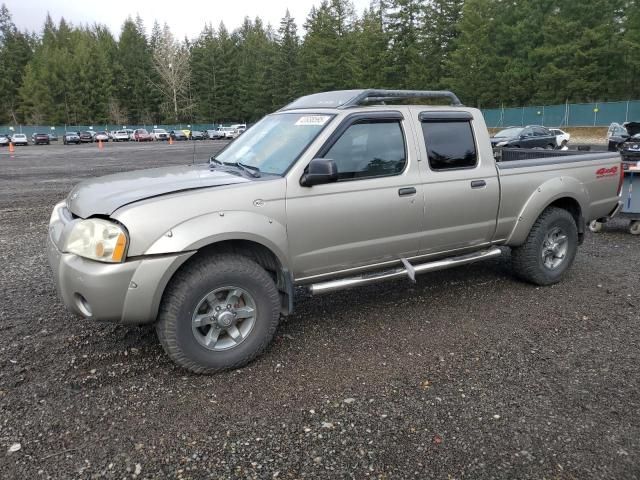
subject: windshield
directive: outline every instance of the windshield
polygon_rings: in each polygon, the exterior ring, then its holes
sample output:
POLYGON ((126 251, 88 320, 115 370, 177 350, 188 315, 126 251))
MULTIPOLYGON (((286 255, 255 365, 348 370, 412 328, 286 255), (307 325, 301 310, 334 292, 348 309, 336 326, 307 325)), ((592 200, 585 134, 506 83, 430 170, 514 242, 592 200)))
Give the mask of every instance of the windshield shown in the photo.
POLYGON ((330 121, 333 115, 314 115, 299 113, 285 113, 266 116, 244 134, 240 136, 215 158, 225 163, 235 164, 239 162, 249 167, 256 168, 265 173, 283 175, 293 163, 330 121))
POLYGON ((503 137, 508 138, 515 137, 519 136, 522 130, 522 128, 508 128, 499 132, 494 136, 497 137, 503 137))

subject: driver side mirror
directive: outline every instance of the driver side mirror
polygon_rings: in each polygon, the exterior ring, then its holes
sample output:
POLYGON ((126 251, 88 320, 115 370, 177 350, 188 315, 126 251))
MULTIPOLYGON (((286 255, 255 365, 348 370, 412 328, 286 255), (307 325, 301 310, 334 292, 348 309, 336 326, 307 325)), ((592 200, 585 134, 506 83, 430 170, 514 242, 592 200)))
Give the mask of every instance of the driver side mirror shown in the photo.
POLYGON ((307 187, 311 187, 317 185, 335 182, 338 180, 338 171, 337 166, 334 160, 321 158, 316 158, 311 161, 308 166, 305 173, 300 180, 300 185, 307 187))

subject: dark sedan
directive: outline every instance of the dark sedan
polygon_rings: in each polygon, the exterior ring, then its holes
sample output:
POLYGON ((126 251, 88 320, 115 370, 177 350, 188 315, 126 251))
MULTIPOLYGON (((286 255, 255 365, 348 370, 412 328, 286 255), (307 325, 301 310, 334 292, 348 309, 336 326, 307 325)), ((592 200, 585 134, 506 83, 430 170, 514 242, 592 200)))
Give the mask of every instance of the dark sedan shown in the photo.
POLYGON ((169 135, 172 140, 177 141, 184 141, 188 140, 188 138, 182 130, 172 130, 169 135))
POLYGON ((545 127, 537 126, 527 126, 525 127, 509 127, 499 132, 491 138, 492 147, 521 148, 534 148, 553 149, 557 148, 557 141, 556 136, 545 127))
POLYGON ((83 143, 90 143, 94 141, 94 132, 86 131, 79 133, 80 142, 83 143))
POLYGON ((203 140, 207 138, 206 132, 196 130, 192 130, 194 131, 191 131, 191 137, 189 137, 193 140, 203 140))
POLYGON ((50 138, 48 133, 33 133, 32 136, 32 143, 35 145, 39 145, 43 144, 48 145, 50 144, 50 138))

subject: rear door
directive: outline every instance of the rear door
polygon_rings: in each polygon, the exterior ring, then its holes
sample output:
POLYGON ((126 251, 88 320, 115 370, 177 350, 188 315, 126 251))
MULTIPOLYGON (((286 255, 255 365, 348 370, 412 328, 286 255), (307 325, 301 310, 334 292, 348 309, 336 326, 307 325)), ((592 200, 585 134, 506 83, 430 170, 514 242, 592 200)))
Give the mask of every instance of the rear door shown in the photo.
POLYGON ((462 111, 418 111, 416 117, 420 127, 418 133, 421 159, 420 163, 425 201, 424 233, 421 242, 421 254, 430 254, 461 249, 474 248, 490 243, 495 232, 500 192, 498 176, 490 144, 477 145, 474 130, 487 131, 482 118, 474 118, 471 113, 462 111))

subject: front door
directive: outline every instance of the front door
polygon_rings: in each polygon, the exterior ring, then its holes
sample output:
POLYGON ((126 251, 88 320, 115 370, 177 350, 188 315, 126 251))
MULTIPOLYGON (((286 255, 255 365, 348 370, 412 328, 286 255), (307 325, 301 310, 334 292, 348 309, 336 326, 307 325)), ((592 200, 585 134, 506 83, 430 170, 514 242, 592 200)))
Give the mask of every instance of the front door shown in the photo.
POLYGON ((290 252, 295 279, 302 279, 416 255, 423 221, 423 198, 415 152, 405 138, 410 134, 410 128, 399 111, 364 114, 356 114, 346 117, 315 156, 334 160, 338 166, 339 180, 333 183, 304 187, 299 184, 300 170, 289 177, 287 189, 287 226, 290 252))

